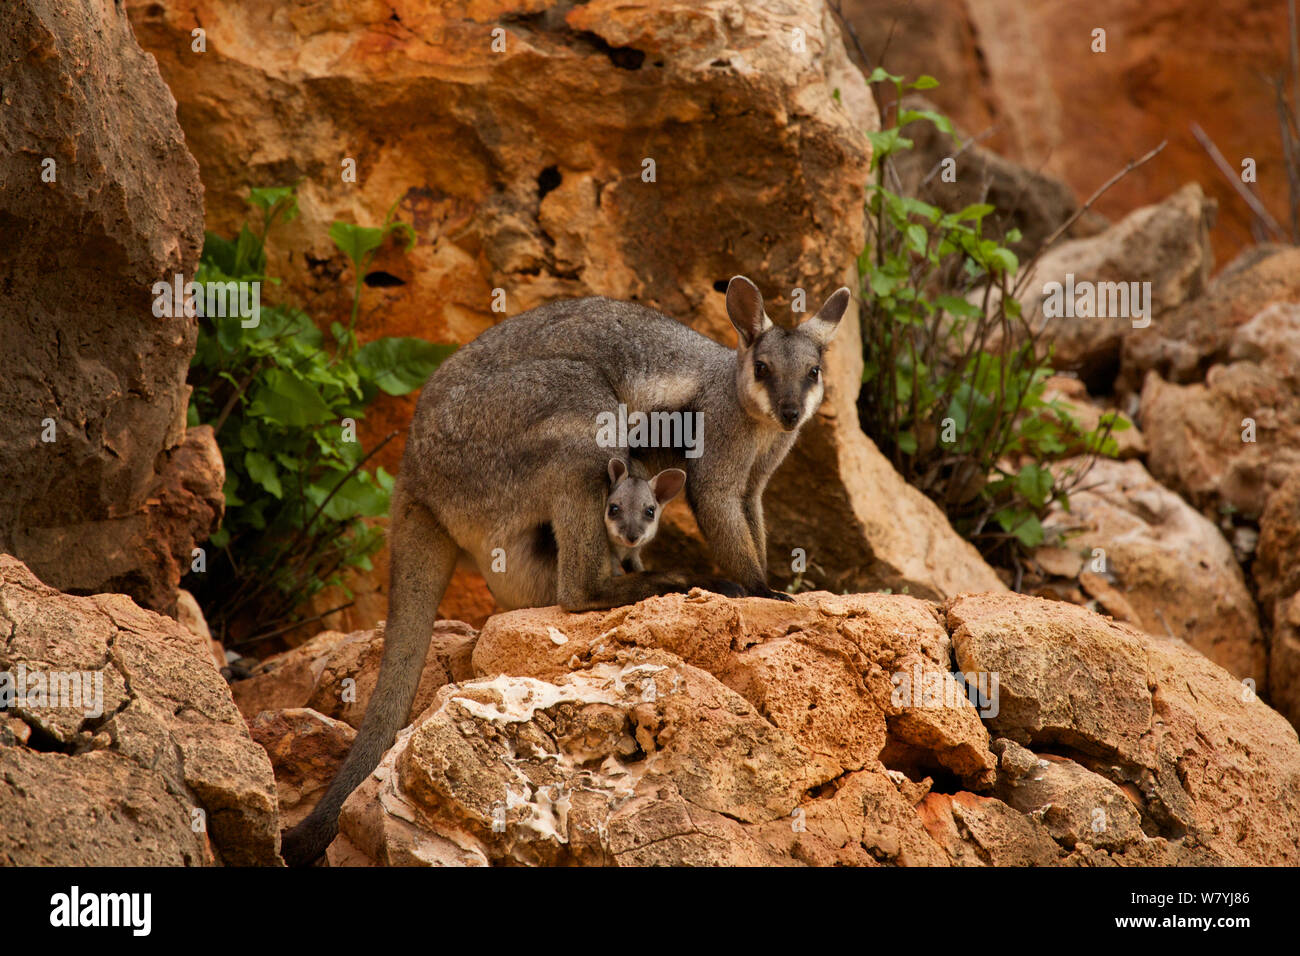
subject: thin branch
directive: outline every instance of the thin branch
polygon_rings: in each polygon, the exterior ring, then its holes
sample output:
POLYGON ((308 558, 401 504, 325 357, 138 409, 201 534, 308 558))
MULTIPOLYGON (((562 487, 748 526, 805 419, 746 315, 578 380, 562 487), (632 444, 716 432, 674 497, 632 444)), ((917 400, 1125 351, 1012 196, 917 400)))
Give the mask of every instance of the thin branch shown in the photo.
POLYGON ((243 647, 258 642, 263 641, 320 620, 330 615, 346 609, 356 604, 353 600, 314 616, 265 633, 258 634, 232 645, 236 647, 243 647))
POLYGON ((1150 161, 1166 147, 1168 140, 1164 140, 1157 146, 1139 158, 1129 161, 1126 166, 1101 185, 1076 212, 1051 234, 1025 266, 1017 283, 1013 289, 1013 295, 1018 298, 1022 287, 1039 258, 1087 212, 1103 194, 1127 175, 1150 161))
POLYGON ((1193 122, 1191 128, 1193 134, 1208 154, 1225 178, 1264 226, 1278 239, 1285 239, 1285 233, 1260 200, 1246 186, 1212 140, 1197 123, 1193 122))

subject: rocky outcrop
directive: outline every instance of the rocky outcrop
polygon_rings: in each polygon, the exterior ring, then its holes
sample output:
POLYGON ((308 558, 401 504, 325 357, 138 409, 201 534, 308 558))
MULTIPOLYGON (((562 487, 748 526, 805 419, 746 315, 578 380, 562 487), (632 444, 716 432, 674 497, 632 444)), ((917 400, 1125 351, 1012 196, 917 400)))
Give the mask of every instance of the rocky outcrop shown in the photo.
POLYGON ((1124 385, 1131 390, 1140 388, 1147 373, 1153 370, 1169 382, 1183 384, 1202 380, 1212 365, 1228 362, 1231 345, 1240 328, 1271 305, 1300 302, 1300 249, 1291 247, 1259 259, 1249 266, 1226 270, 1210 285, 1205 294, 1166 315, 1151 327, 1127 337, 1124 346, 1124 385))
MULTIPOLYGON (((232 685, 234 701, 250 723, 262 712, 306 707, 358 729, 377 681, 383 649, 383 628, 350 633, 323 632, 299 647, 260 661, 249 677, 232 685)), ((439 621, 435 627, 410 716, 411 720, 429 705, 435 692, 445 684, 471 677, 470 658, 478 632, 460 621, 439 621)))
POLYGON ((196 318, 155 316, 153 284, 192 274, 203 238, 202 186, 175 115, 176 106, 152 58, 138 47, 121 5, 20 0, 6 9, 0 56, 5 108, 0 130, 0 226, 12 238, 0 248, 0 398, 7 422, 0 439, 0 549, 27 560, 44 581, 67 591, 124 591, 146 606, 170 612, 175 604, 179 562, 188 567, 192 547, 206 538, 220 515, 222 471, 210 435, 185 436, 186 374, 196 337, 196 318))
MULTIPOLYGON (((418 233, 410 255, 381 251, 358 328, 363 338, 392 333, 463 343, 502 318, 558 297, 600 294, 652 304, 722 342, 735 341, 723 306, 726 281, 739 272, 756 279, 777 321, 788 320, 793 301, 810 310, 842 282, 865 243, 863 197, 870 157, 865 131, 878 127, 874 101, 846 54, 833 16, 820 0, 704 5, 682 2, 635 6, 612 0, 581 4, 488 2, 468 9, 406 1, 380 8, 330 6, 280 17, 258 2, 133 2, 132 21, 172 86, 207 188, 208 228, 232 234, 244 217, 246 188, 302 180, 300 218, 279 233, 270 268, 321 323, 345 316, 352 299, 343 257, 327 240, 331 221, 380 222, 391 205, 418 233), (192 52, 191 29, 206 30, 207 52, 192 52), (343 177, 345 160, 355 161, 355 182, 343 177), (505 311, 493 311, 497 289, 505 311)), ((854 405, 862 369, 851 314, 827 363, 828 402, 770 486, 766 514, 773 577, 793 579, 792 552, 801 549, 819 584, 838 590, 887 587, 935 597, 1002 585, 931 503, 902 483, 861 434, 854 405)), ((661 565, 701 569, 708 556, 688 516, 680 512, 658 541, 661 565)), ((384 400, 365 421, 375 434, 406 427, 414 401, 384 400)), ((376 460, 394 470, 402 449, 396 441, 376 460)))
POLYGON ((0 727, 0 862, 10 865, 275 865, 279 860, 276 798, 271 766, 263 749, 254 743, 206 646, 175 621, 140 608, 124 595, 66 596, 45 586, 15 558, 0 554, 0 687, 5 693, 5 722, 0 727))
POLYGON ((1024 279, 1023 312, 1053 348, 1052 362, 1056 367, 1071 370, 1096 387, 1109 390, 1118 371, 1122 343, 1162 327, 1163 317, 1202 292, 1208 283, 1213 261, 1208 234, 1214 215, 1214 202, 1206 200, 1199 185, 1189 184, 1160 203, 1138 209, 1112 227, 1094 236, 1059 243, 1046 251, 1024 279), (1094 291, 1093 305, 1087 305, 1085 285, 1094 291), (1148 314, 1139 316, 1138 297, 1148 314), (1057 298, 1051 295, 1052 284, 1056 284, 1057 298))
MULTIPOLYGON (((1180 638, 1237 677, 1253 679, 1262 694, 1267 683, 1265 641, 1259 626, 1258 612, 1231 546, 1217 527, 1176 494, 1155 481, 1140 462, 1098 459, 1086 473, 1082 489, 1069 495, 1069 511, 1055 504, 1044 521, 1045 531, 1060 538, 1060 543, 1035 552, 1051 579, 1043 590, 1074 602, 1094 601, 1099 609, 1150 634, 1180 638)), ((1061 463, 1060 468, 1082 469, 1084 462, 1075 458, 1061 463)))
POLYGON ((178 446, 160 455, 161 467, 141 508, 128 514, 50 527, 28 527, 15 533, 15 551, 25 556, 30 569, 48 584, 72 593, 123 592, 143 606, 176 616, 180 579, 194 567, 195 547, 219 527, 225 504, 223 490, 225 467, 212 430, 208 425, 189 429, 178 446))
POLYGON ((475 679, 446 685, 344 806, 339 837, 328 851, 332 865, 655 864, 963 865, 1217 863, 1295 863, 1300 829, 1300 745, 1292 728, 1225 671, 1178 642, 1154 638, 1072 605, 1000 593, 956 598, 943 607, 900 595, 804 593, 793 606, 758 599, 730 600, 696 591, 605 612, 569 615, 556 608, 510 612, 490 619, 473 650, 475 679))
POLYGON ((1250 686, 1178 642, 1159 641, 1070 604, 1022 597, 978 595, 956 599, 946 609, 957 665, 963 670, 1001 674, 999 712, 985 721, 991 733, 1066 757, 1124 789, 1141 815, 1143 828, 1222 863, 1295 863, 1300 853, 1300 771, 1295 730, 1278 714, 1263 704, 1250 686))
POLYGON ((254 740, 266 750, 274 773, 281 828, 287 830, 302 821, 324 795, 335 774, 343 762, 356 737, 356 730, 343 721, 332 719, 307 707, 263 711, 248 720, 249 729, 254 740))
MULTIPOLYGON (((1219 512, 1232 511, 1256 520, 1264 510, 1270 497, 1290 475, 1300 469, 1300 289, 1295 290, 1296 302, 1277 302, 1267 306, 1231 331, 1224 363, 1211 366, 1203 383, 1176 386, 1150 371, 1142 390, 1140 420, 1150 448, 1149 465, 1155 476, 1199 506, 1219 512)), ((1266 259, 1259 268, 1288 258, 1284 253, 1266 259)))

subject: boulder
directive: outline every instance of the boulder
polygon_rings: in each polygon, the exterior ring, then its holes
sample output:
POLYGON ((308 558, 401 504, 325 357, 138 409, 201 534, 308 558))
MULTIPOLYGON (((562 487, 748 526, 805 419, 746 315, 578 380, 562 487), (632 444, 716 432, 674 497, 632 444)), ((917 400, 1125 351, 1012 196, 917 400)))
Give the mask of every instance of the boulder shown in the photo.
POLYGON ((10 865, 277 865, 279 841, 275 786, 266 752, 252 740, 209 653, 178 622, 141 608, 124 595, 68 596, 42 584, 18 559, 0 554, 0 676, 10 708, 0 747, 0 861, 10 865))
MULTIPOLYGON (((990 731, 1032 749, 1044 749, 1105 777, 1134 796, 1145 833, 1175 843, 1202 848, 1221 864, 1294 864, 1300 857, 1300 749, 1295 729, 1259 699, 1249 682, 1239 680, 1179 641, 1160 640, 1070 604, 1016 595, 970 595, 951 600, 945 607, 956 660, 963 671, 999 673, 1001 693, 997 715, 985 719, 990 731)), ((1106 842, 1114 836, 1108 829, 1101 834, 1106 842)))
POLYGON ((967 865, 1221 863, 1295 863, 1300 822, 1300 742, 1289 724, 1257 699, 1242 699, 1243 684, 1179 642, 1154 638, 1071 605, 996 592, 955 598, 944 608, 903 595, 802 593, 792 605, 757 599, 732 600, 695 590, 605 612, 569 614, 555 607, 508 612, 489 619, 473 652, 475 678, 445 685, 344 806, 331 865, 967 865))
MULTIPOLYGON (((542 0, 527 7, 493 0, 473 8, 410 2, 275 14, 257 3, 202 0, 133 1, 133 23, 170 83, 207 188, 207 228, 232 235, 244 217, 247 188, 303 180, 300 218, 276 234, 269 268, 321 323, 345 318, 352 303, 345 259, 327 239, 331 221, 380 222, 392 206, 418 233, 413 251, 381 250, 357 327, 363 341, 385 333, 464 343, 504 317, 557 298, 598 294, 650 304, 724 343, 735 342, 724 305, 726 280, 741 272, 758 282, 777 321, 789 321, 792 302, 810 310, 847 278, 866 241, 862 207, 871 154, 865 132, 879 127, 873 98, 846 54, 833 14, 821 0, 771 0, 703 6, 681 0, 647 6, 604 0, 578 5, 542 0), (193 52, 191 30, 202 24, 208 51, 193 52), (355 160, 356 182, 344 181, 342 162, 355 160), (505 313, 493 310, 497 291, 504 293, 505 313)), ((889 588, 934 597, 1002 585, 930 502, 899 479, 859 430, 855 404, 861 378, 861 347, 851 312, 825 365, 829 399, 771 485, 766 502, 770 565, 777 584, 793 580, 792 551, 802 550, 815 583, 835 590, 889 588)), ((674 508, 655 549, 661 566, 704 571, 709 557, 687 512, 674 508)), ((382 400, 363 424, 363 440, 409 424, 414 397, 382 400)), ((403 445, 395 440, 374 460, 394 471, 403 445)), ((362 596, 378 591, 375 575, 348 587, 362 596)), ((370 626, 357 612, 339 626, 370 626)))
MULTIPOLYGON (((1199 506, 1215 512, 1234 512, 1255 520, 1264 511, 1269 498, 1300 465, 1300 302, 1270 304, 1232 329, 1223 362, 1210 368, 1203 383, 1178 386, 1149 371, 1141 395, 1140 420, 1150 448, 1148 463, 1155 476, 1199 506)), ((1289 258, 1284 252, 1264 260, 1263 266, 1289 258)))
POLYGON ((198 329, 193 316, 155 316, 154 283, 192 276, 203 239, 203 188, 176 117, 176 105, 152 57, 139 48, 121 4, 20 0, 7 6, 0 58, 6 64, 4 120, 0 130, 0 226, 15 239, 0 247, 0 402, 8 420, 0 440, 0 551, 17 554, 48 584, 75 592, 124 591, 149 608, 173 611, 181 568, 188 569, 192 548, 213 530, 221 515, 223 471, 210 432, 186 433, 187 372, 198 329))
POLYGON ((342 721, 333 719, 308 708, 288 708, 283 710, 263 711, 248 721, 251 737, 267 751, 275 777, 281 829, 288 830, 303 820, 324 795, 336 772, 342 764, 356 737, 356 730, 342 721))
MULTIPOLYGON (((1176 637, 1184 641, 1239 678, 1252 678, 1262 693, 1267 681, 1265 641, 1260 629, 1258 611, 1232 547, 1217 527, 1180 497, 1155 481, 1139 461, 1121 462, 1099 458, 1085 474, 1082 489, 1069 495, 1069 511, 1055 504, 1044 521, 1044 530, 1063 539, 1059 546, 1039 550, 1052 574, 1047 590, 1081 590, 1105 612, 1152 635, 1176 637)), ((1060 466, 1082 469, 1084 462, 1071 458, 1060 466)))
POLYGON ((1227 361, 1238 330, 1273 304, 1300 304, 1300 248, 1289 247, 1258 259, 1251 264, 1226 270, 1202 295, 1164 316, 1147 329, 1136 331, 1125 339, 1123 362, 1123 386, 1131 392, 1141 388, 1148 373, 1154 371, 1167 381, 1179 384, 1194 383, 1204 378, 1211 365, 1227 361))
POLYGON ((1053 347, 1052 361, 1056 368, 1073 370, 1096 390, 1108 391, 1119 369, 1122 342, 1162 327, 1163 317, 1199 294, 1209 281, 1213 259, 1208 236, 1216 207, 1193 182, 1161 202, 1135 210, 1117 224, 1094 236, 1062 242, 1045 251, 1023 281, 1021 301, 1025 316, 1053 347), (1081 290, 1089 283, 1096 293, 1095 306, 1087 307, 1076 292, 1075 301, 1069 303, 1070 289, 1081 290), (1138 283, 1142 302, 1150 314, 1138 319, 1134 291, 1138 283), (1052 283, 1058 283, 1067 312, 1061 315, 1060 303, 1051 297, 1052 283), (1110 295, 1114 283, 1121 284, 1124 294, 1110 295), (1139 325, 1149 319, 1149 328, 1139 325))
MULTIPOLYGON (((231 685, 235 701, 246 719, 251 722, 263 711, 277 712, 295 708, 308 708, 358 729, 377 682, 384 644, 382 622, 380 628, 344 634, 326 631, 304 644, 260 662, 249 677, 231 685)), ((460 621, 438 621, 435 627, 410 715, 412 719, 429 705, 437 688, 454 681, 470 677, 470 658, 478 632, 460 621)))
POLYGON ((992 132, 980 144, 1015 162, 1065 181, 1079 198, 1089 196, 1128 163, 1167 139, 1166 147, 1155 160, 1130 172, 1103 194, 1093 208, 1116 220, 1167 192, 1171 183, 1200 181, 1223 210, 1213 238, 1216 255, 1224 260, 1254 240, 1254 216, 1188 130, 1191 123, 1201 124, 1230 162, 1254 157, 1262 174, 1253 189, 1270 210, 1287 209, 1287 177, 1266 175, 1263 170, 1286 168, 1272 83, 1242 81, 1242 77, 1282 75, 1286 62, 1289 32, 1285 4, 1238 0, 1191 4, 1177 0, 1107 0, 1103 3, 1026 3, 1019 0, 844 0, 835 4, 862 45, 866 70, 878 65, 911 78, 931 73, 941 85, 925 93, 962 127, 973 132, 992 132), (1105 52, 1095 50, 1097 28, 1105 29, 1105 52), (1216 109, 1208 104, 1229 103, 1232 109, 1216 109))
POLYGON ((16 552, 25 556, 30 568, 44 581, 69 593, 115 592, 128 594, 141 605, 176 617, 180 579, 191 570, 195 547, 219 527, 225 504, 223 489, 226 468, 210 426, 197 426, 186 431, 180 445, 159 457, 163 462, 154 484, 140 510, 122 516, 49 527, 28 527, 15 534, 16 552))

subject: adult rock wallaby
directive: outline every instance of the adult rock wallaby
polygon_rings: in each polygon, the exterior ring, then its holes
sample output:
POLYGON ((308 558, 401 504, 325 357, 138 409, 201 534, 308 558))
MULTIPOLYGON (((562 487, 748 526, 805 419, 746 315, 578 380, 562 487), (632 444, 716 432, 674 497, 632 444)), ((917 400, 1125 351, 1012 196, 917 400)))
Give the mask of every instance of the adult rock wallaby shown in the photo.
POLYGON ((613 607, 700 584, 681 574, 645 572, 613 575, 604 516, 607 464, 612 452, 597 439, 600 418, 620 411, 681 413, 695 425, 695 447, 636 447, 636 457, 653 471, 680 466, 688 473, 687 498, 717 566, 737 587, 711 586, 731 594, 790 599, 768 588, 761 493, 823 397, 821 357, 851 299, 847 287, 835 291, 816 314, 791 331, 771 323, 756 285, 739 275, 728 283, 725 306, 740 339, 737 350, 728 349, 647 306, 602 298, 557 301, 501 322, 456 352, 429 378, 419 399, 392 499, 389 539, 391 570, 388 615, 380 674, 353 748, 326 795, 307 818, 284 837, 283 856, 293 866, 316 860, 337 832, 337 814, 344 800, 376 765, 408 718, 441 599, 461 552, 473 558, 499 605, 510 608, 558 603, 573 611, 613 607))
POLYGON ((642 550, 656 536, 663 507, 680 493, 687 478, 685 471, 675 468, 663 470, 651 478, 637 459, 610 458, 608 474, 611 485, 605 505, 605 522, 611 549, 612 569, 616 574, 645 571, 640 555, 642 550))

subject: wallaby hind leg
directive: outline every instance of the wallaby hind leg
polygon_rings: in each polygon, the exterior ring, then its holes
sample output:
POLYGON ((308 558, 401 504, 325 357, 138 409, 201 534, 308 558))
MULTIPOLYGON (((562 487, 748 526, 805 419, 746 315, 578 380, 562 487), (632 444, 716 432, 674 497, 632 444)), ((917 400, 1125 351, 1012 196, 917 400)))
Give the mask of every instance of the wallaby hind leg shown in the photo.
POLYGON ((309 816, 283 838, 282 855, 290 866, 305 865, 319 857, 337 833, 337 817, 343 802, 376 766, 406 721, 419 681, 440 602, 456 564, 460 549, 426 506, 405 496, 400 479, 394 494, 389 536, 390 556, 390 593, 383 654, 377 685, 369 701, 361 729, 345 761, 325 795, 309 816))

